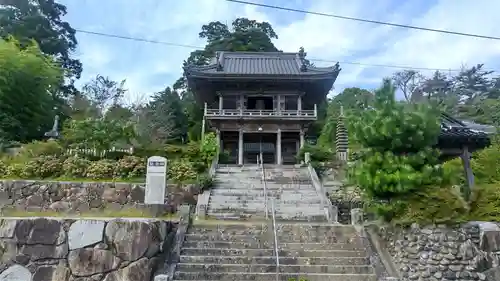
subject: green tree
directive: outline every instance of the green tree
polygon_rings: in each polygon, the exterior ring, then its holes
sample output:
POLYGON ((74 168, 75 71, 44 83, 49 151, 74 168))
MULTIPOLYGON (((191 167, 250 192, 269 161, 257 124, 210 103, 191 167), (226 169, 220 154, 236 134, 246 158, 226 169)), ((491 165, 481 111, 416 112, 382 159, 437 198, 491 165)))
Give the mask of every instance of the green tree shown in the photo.
POLYGON ((382 87, 375 91, 375 98, 374 109, 361 112, 361 118, 353 126, 357 140, 366 149, 354 168, 354 180, 367 195, 376 199, 389 200, 412 193, 422 187, 439 184, 442 179, 442 171, 438 161, 439 153, 431 148, 436 142, 440 129, 439 116, 436 110, 424 104, 408 104, 395 102, 395 89, 390 80, 386 79, 383 83, 382 87))
POLYGON ((67 93, 74 92, 73 81, 80 78, 82 67, 81 63, 76 59, 71 58, 71 54, 76 50, 77 42, 75 35, 75 31, 70 24, 62 19, 66 12, 66 7, 58 3, 54 0, 5 0, 0 2, 0 36, 6 39, 11 35, 15 37, 24 46, 31 46, 30 40, 34 40, 38 43, 42 53, 55 57, 65 71, 66 76, 70 83, 62 89, 67 93))
POLYGON ((123 146, 130 145, 135 136, 135 132, 131 123, 126 123, 114 120, 98 119, 93 119, 89 118, 84 120, 69 120, 65 125, 63 132, 63 142, 70 147, 80 149, 95 149, 99 152, 103 152, 110 149, 114 146, 123 146))
POLYGON ((12 38, 8 41, 0 40, 0 125, 2 137, 6 139, 24 142, 41 137, 51 128, 54 117, 54 107, 56 103, 54 92, 62 78, 62 72, 59 66, 49 57, 43 55, 37 45, 33 42, 21 49, 18 42, 12 38))
POLYGON ((151 101, 147 106, 142 109, 144 112, 138 126, 143 141, 150 144, 162 146, 163 144, 181 143, 187 140, 187 127, 188 121, 185 114, 179 94, 168 87, 165 90, 157 93, 153 96, 151 101))

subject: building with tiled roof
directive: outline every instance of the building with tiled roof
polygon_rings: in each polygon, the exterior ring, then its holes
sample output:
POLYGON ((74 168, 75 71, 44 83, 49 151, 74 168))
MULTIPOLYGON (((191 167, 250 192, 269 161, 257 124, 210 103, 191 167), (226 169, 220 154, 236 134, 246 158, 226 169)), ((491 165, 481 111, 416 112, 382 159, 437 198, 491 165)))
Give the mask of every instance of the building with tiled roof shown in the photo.
POLYGON ((209 65, 201 66, 189 65, 184 68, 189 88, 194 92, 197 101, 204 106, 204 124, 215 129, 222 148, 230 153, 230 162, 238 164, 253 163, 262 155, 264 162, 280 164, 295 163, 295 156, 305 140, 305 131, 309 125, 317 119, 317 104, 321 103, 331 89, 340 71, 339 64, 329 67, 316 67, 309 65, 303 53, 263 52, 218 52, 209 65))

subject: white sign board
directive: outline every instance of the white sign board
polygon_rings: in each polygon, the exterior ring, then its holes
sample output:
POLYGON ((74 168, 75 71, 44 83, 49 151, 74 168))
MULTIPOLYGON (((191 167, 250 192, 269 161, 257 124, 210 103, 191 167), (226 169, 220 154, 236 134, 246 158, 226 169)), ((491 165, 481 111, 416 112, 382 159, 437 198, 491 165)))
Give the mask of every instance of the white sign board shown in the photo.
POLYGON ((164 204, 165 192, 166 188, 167 176, 167 159, 163 157, 157 156, 153 156, 147 159, 147 169, 146 180, 145 195, 144 204, 164 204))

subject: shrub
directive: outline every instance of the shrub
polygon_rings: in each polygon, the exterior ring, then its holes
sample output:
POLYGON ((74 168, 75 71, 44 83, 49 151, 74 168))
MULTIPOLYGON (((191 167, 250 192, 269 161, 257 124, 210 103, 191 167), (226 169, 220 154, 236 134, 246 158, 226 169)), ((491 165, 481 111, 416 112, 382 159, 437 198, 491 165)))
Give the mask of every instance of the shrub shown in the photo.
POLYGON ((497 182, 497 184, 493 184, 479 185, 475 187, 472 193, 470 205, 470 209, 469 220, 480 221, 500 221, 500 186, 497 182))
POLYGON ((43 141, 35 141, 31 143, 24 145, 20 151, 19 156, 25 158, 30 159, 42 156, 59 156, 63 154, 64 150, 58 142, 54 140, 50 140, 45 142, 43 141))
POLYGON ((439 164, 439 152, 430 148, 437 142, 437 138, 440 131, 439 116, 433 108, 424 104, 403 104, 395 101, 395 89, 390 80, 386 78, 381 88, 375 92, 376 101, 374 110, 363 111, 360 121, 353 125, 356 138, 365 149, 353 168, 353 179, 367 195, 375 199, 390 200, 416 192, 420 189, 441 184, 442 180, 442 168, 439 164))
POLYGON ((311 162, 325 162, 333 160, 333 154, 331 150, 325 147, 318 145, 313 145, 305 144, 300 150, 297 156, 298 161, 304 161, 305 159, 305 153, 310 153, 310 158, 311 162))
POLYGON ((87 160, 87 159, 75 156, 70 156, 72 157, 67 158, 63 163, 62 171, 64 176, 76 178, 82 178, 86 176, 86 173, 88 168, 91 163, 91 161, 87 160))
POLYGON ((24 169, 25 165, 23 164, 17 163, 13 163, 9 165, 8 164, 5 174, 5 176, 11 178, 19 178, 23 177, 24 173, 24 169))
POLYGON ((7 167, 8 167, 6 163, 2 160, 0 158, 0 177, 6 176, 7 172, 7 167))
POLYGON ((468 209, 468 205, 461 195, 459 191, 450 187, 431 187, 427 186, 419 191, 386 203, 371 203, 371 209, 381 218, 386 221, 398 224, 402 224, 406 225, 416 223, 424 225, 429 224, 451 224, 463 222, 467 220, 468 209))
POLYGON ((197 184, 201 187, 201 190, 202 192, 209 189, 213 186, 214 182, 214 179, 210 176, 208 174, 204 174, 200 176, 199 176, 197 180, 197 184))
POLYGON ((201 144, 200 155, 201 160, 205 163, 207 167, 211 167, 210 166, 213 160, 217 155, 219 153, 220 153, 217 139, 215 134, 213 133, 209 133, 205 135, 203 140, 201 144))
POLYGON ((477 183, 486 183, 484 184, 499 183, 500 181, 500 144, 496 143, 476 153, 475 153, 473 158, 471 164, 477 183))
POLYGON ((97 161, 91 162, 87 169, 86 176, 91 179, 109 179, 113 178, 115 168, 117 164, 116 161, 109 160, 105 159, 97 161))
POLYGON ((134 156, 126 156, 118 161, 113 175, 117 178, 132 178, 143 177, 146 172, 146 164, 144 159, 140 157, 134 156))
POLYGON ((169 179, 176 183, 181 183, 192 180, 196 179, 197 175, 197 174, 190 162, 184 159, 178 161, 174 161, 169 165, 168 174, 169 179))
POLYGON ((60 176, 62 173, 62 160, 56 156, 51 155, 49 156, 40 156, 36 158, 31 159, 24 164, 24 168, 22 172, 22 176, 28 178, 39 178, 41 179, 60 176))

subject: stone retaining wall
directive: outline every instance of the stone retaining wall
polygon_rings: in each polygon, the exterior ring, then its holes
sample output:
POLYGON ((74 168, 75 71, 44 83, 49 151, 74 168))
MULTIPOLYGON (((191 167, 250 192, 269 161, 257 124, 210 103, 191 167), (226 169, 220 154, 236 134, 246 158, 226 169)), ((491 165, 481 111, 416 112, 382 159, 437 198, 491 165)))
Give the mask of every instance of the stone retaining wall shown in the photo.
MULTIPOLYGON (((125 208, 136 207, 144 202, 145 184, 87 182, 89 183, 66 182, 29 181, 21 180, 4 180, 0 182, 0 214, 7 209, 14 209, 20 211, 51 211, 67 213, 83 213, 105 209, 118 210, 125 208)), ((175 190, 177 191, 167 192, 165 200, 166 204, 165 213, 175 213, 178 206, 184 203, 195 204, 195 199, 191 193, 180 189, 176 190, 175 186, 169 186, 169 190, 175 190)))
POLYGON ((483 222, 474 222, 453 228, 442 226, 420 227, 416 225, 406 229, 397 229, 390 227, 383 227, 378 229, 378 233, 383 239, 403 280, 427 280, 431 281, 448 280, 485 280, 496 281, 500 280, 500 269, 499 265, 500 253, 500 224, 483 222))
POLYGON ((14 280, 49 281, 128 281, 149 280, 156 269, 165 259, 165 255, 171 248, 178 224, 170 222, 149 220, 113 220, 109 221, 99 220, 56 220, 39 218, 37 219, 0 219, 0 281, 14 280))

